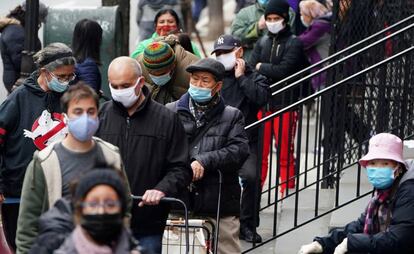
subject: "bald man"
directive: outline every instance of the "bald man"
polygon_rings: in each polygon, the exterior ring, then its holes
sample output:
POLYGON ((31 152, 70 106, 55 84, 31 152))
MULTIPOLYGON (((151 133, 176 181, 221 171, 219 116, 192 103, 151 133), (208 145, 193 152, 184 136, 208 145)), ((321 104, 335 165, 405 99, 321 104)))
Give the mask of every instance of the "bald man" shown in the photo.
POLYGON ((144 85, 145 81, 140 66, 136 60, 128 57, 120 57, 113 60, 108 69, 109 84, 113 100, 104 103, 99 114, 100 126, 97 136, 119 147, 132 193, 136 195, 143 195, 143 200, 138 204, 134 204, 131 212, 132 216, 131 226, 134 236, 139 240, 141 245, 151 253, 161 253, 161 245, 163 232, 169 210, 168 205, 159 202, 162 197, 174 197, 180 195, 190 183, 192 178, 192 171, 188 164, 188 147, 186 135, 182 125, 176 114, 170 111, 162 105, 151 99, 148 88, 144 85))

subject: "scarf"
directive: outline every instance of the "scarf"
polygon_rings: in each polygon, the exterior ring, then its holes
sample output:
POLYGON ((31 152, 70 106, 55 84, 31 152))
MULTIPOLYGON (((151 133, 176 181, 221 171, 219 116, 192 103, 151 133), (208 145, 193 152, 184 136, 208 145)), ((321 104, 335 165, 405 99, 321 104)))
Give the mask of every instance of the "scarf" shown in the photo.
POLYGON ((374 195, 367 206, 364 226, 363 233, 370 235, 385 231, 388 225, 388 213, 390 206, 392 188, 384 190, 375 190, 374 195))
POLYGON ((80 226, 78 225, 73 232, 73 242, 76 249, 78 253, 97 254, 111 254, 113 253, 112 249, 108 246, 104 245, 98 245, 94 243, 90 240, 86 238, 85 234, 82 230, 80 226))
POLYGON ((201 104, 196 102, 192 99, 190 97, 189 104, 189 108, 191 113, 195 119, 196 121, 197 128, 203 127, 206 121, 205 117, 205 114, 220 102, 220 98, 217 93, 210 101, 205 104, 201 104))

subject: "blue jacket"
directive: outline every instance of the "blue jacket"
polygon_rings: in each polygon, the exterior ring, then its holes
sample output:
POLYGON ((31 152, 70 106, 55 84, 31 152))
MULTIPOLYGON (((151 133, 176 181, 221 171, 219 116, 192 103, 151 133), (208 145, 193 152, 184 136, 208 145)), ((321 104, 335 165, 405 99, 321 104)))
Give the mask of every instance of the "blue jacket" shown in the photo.
POLYGON ((101 88, 101 74, 97 64, 94 60, 90 58, 86 58, 84 61, 75 65, 75 73, 77 77, 78 80, 82 80, 83 81, 93 88, 94 90, 98 92, 101 88))

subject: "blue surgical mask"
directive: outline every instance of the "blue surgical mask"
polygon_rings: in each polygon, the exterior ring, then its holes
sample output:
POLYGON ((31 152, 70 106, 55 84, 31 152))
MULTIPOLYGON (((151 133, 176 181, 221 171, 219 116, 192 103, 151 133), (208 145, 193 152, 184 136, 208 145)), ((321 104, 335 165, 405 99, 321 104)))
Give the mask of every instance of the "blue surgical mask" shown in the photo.
POLYGON ((52 77, 51 81, 48 81, 47 84, 50 90, 60 93, 61 93, 65 92, 68 88, 69 84, 69 81, 65 82, 60 82, 57 78, 52 76, 52 77))
POLYGON ((160 76, 156 76, 149 74, 150 77, 155 84, 159 86, 162 86, 169 82, 171 80, 171 76, 169 71, 168 73, 165 74, 160 76))
POLYGON ((193 100, 200 103, 207 102, 211 100, 212 98, 212 94, 211 96, 212 89, 208 88, 201 88, 190 84, 190 86, 188 90, 188 92, 193 100))
POLYGON ((92 139, 92 137, 96 132, 99 126, 99 120, 100 119, 91 117, 86 113, 85 113, 80 116, 76 118, 69 119, 67 123, 68 129, 69 131, 78 141, 83 142, 87 141, 92 139))
POLYGON ((366 170, 369 182, 377 189, 385 189, 390 188, 394 181, 394 169, 390 167, 367 167, 366 170))

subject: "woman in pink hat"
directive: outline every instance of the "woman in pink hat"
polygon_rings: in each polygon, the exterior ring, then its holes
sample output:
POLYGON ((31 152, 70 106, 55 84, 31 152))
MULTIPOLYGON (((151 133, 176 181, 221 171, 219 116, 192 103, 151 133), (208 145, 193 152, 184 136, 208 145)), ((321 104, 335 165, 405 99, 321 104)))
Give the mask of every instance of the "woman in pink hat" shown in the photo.
POLYGON ((361 215, 359 219, 348 224, 344 228, 333 230, 327 237, 316 237, 312 243, 302 246, 298 254, 322 253, 327 254, 361 253, 378 254, 414 254, 414 161, 403 161, 403 144, 400 138, 394 135, 386 133, 381 133, 371 138, 369 142, 369 152, 359 160, 360 165, 365 168, 369 182, 374 186, 374 195, 368 204, 366 209, 361 215))

